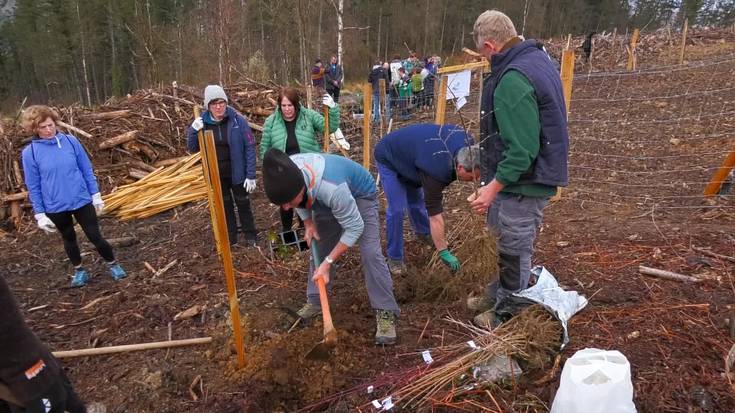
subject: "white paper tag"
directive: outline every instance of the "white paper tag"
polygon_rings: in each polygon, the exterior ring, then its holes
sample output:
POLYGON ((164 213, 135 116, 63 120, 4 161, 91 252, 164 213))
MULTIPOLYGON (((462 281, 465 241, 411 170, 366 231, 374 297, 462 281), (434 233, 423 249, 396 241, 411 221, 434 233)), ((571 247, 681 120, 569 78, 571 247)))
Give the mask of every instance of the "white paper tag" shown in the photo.
POLYGON ((385 411, 392 409, 394 406, 392 401, 392 397, 389 396, 382 401, 382 406, 385 411))
POLYGON ((377 399, 372 401, 372 405, 377 409, 381 409, 382 407, 381 403, 380 403, 377 399))
POLYGON ((476 350, 478 348, 476 344, 473 340, 469 340, 471 341, 467 341, 467 343, 471 348, 476 350))
POLYGON ((374 391, 374 387, 375 386, 371 385, 367 387, 367 393, 370 394, 374 391))
POLYGON ((431 355, 429 350, 426 350, 422 352, 422 355, 423 359, 426 363, 427 364, 431 364, 433 361, 433 359, 431 355))

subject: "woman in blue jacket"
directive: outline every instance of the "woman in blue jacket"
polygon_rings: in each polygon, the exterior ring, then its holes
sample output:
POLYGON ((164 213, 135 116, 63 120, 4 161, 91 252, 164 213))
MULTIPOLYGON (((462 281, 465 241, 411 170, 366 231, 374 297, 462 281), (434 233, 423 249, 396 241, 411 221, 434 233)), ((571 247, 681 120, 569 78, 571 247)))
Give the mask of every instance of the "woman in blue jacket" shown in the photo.
POLYGON ((198 131, 213 131, 215 148, 229 241, 231 245, 238 245, 238 229, 235 211, 236 206, 247 247, 256 247, 258 232, 256 228, 249 198, 249 194, 256 190, 256 144, 250 127, 246 119, 232 107, 228 105, 228 99, 222 87, 218 85, 208 85, 204 91, 204 106, 206 110, 194 120, 187 130, 187 148, 192 153, 199 152, 198 131))
POLYGON ((59 231, 62 237, 65 250, 74 268, 72 287, 85 286, 90 276, 83 266, 72 217, 76 219, 86 236, 106 262, 112 278, 118 281, 128 275, 116 261, 111 246, 101 235, 97 215, 103 211, 104 206, 91 163, 84 148, 74 136, 62 133, 57 130, 58 114, 47 106, 38 105, 27 108, 23 113, 22 124, 26 131, 33 133, 33 141, 22 150, 22 161, 25 180, 31 202, 39 228, 49 233, 59 231))

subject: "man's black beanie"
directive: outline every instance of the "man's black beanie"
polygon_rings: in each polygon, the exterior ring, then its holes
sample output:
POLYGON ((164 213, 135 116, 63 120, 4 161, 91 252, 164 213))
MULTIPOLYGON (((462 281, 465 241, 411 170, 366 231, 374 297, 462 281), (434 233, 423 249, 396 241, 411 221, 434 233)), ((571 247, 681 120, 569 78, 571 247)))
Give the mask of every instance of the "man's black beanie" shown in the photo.
POLYGON ((292 201, 301 191, 305 186, 303 174, 296 164, 291 160, 287 154, 275 148, 271 148, 265 154, 263 160, 263 183, 266 194, 268 198, 273 204, 282 205, 292 201))

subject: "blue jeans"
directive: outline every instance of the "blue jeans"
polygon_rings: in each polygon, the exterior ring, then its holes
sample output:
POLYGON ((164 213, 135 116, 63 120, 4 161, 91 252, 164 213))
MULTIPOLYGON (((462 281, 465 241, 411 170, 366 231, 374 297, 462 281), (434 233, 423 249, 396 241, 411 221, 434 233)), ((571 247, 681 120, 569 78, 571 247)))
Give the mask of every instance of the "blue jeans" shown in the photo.
POLYGON ((376 162, 387 202, 386 221, 387 254, 390 259, 403 260, 403 225, 404 211, 408 208, 413 229, 418 234, 429 234, 430 230, 428 216, 424 201, 422 189, 403 184, 399 181, 397 173, 381 163, 376 162))
POLYGON ((373 94, 372 97, 372 121, 377 122, 380 120, 380 95, 378 94, 373 94))

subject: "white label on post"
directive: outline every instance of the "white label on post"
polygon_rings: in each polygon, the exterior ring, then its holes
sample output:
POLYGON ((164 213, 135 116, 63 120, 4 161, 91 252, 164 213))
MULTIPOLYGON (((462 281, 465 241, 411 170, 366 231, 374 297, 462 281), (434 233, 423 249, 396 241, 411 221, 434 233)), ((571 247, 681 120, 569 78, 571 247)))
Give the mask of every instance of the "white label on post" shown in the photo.
POLYGON ((431 355, 429 350, 426 350, 422 352, 422 355, 423 359, 426 363, 427 364, 431 364, 433 361, 433 359, 431 355))

